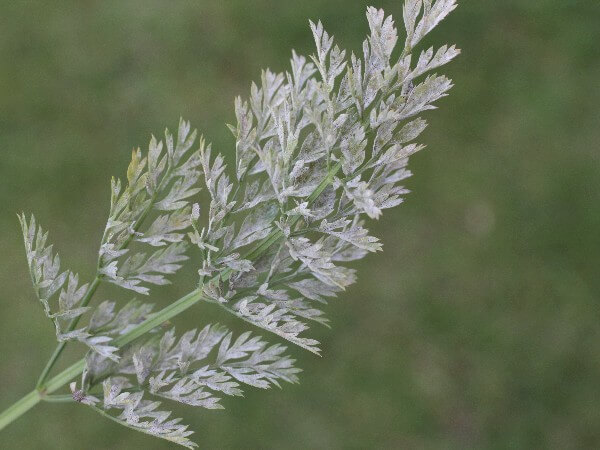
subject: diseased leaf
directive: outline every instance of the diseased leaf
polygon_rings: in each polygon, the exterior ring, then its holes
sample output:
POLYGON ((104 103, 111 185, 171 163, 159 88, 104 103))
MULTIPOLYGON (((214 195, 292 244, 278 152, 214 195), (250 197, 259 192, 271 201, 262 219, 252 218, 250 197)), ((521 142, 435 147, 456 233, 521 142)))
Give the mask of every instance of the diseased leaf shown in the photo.
POLYGON ((245 218, 236 237, 234 238, 232 246, 234 248, 238 248, 249 244, 267 236, 271 230, 273 221, 277 217, 278 209, 276 205, 272 203, 262 205, 252 210, 245 218))
POLYGON ((165 321, 197 301, 211 302, 244 321, 318 355, 320 343, 308 335, 313 323, 329 325, 321 306, 356 281, 356 271, 345 264, 382 249, 382 243, 367 230, 366 217, 378 219, 384 210, 400 204, 408 191, 401 183, 412 174, 407 168, 408 157, 425 146, 415 142, 427 125, 418 115, 435 107, 435 102, 446 95, 453 84, 447 77, 429 74, 460 54, 453 45, 422 51, 417 59, 411 54, 415 45, 457 6, 455 0, 406 0, 403 11, 406 38, 404 48, 396 50, 398 34, 392 17, 373 7, 366 9, 370 32, 358 54, 347 54, 319 22, 310 24, 317 50, 310 59, 293 52, 289 72, 262 71, 260 82, 252 83, 248 99, 235 99, 236 124, 228 126, 235 137, 236 155, 231 179, 223 154, 215 153, 201 136, 195 151, 197 132, 185 121, 180 119, 176 137, 167 130, 162 141, 152 136, 146 153, 134 148, 124 180, 112 179, 109 215, 99 248, 96 275, 91 283, 81 285, 75 272, 61 271, 61 261, 36 221, 19 214, 29 269, 36 295, 55 327, 58 342, 78 340, 88 346, 80 388, 71 383, 73 399, 132 429, 194 449, 190 431, 148 396, 211 409, 221 409, 221 395, 242 396, 244 385, 264 389, 298 381, 299 370, 282 345, 272 345, 247 330, 236 337, 226 328, 215 324, 177 336, 165 321), (89 302, 99 284, 105 281, 142 294, 149 294, 149 285, 162 285, 190 259, 185 253, 190 242, 195 247, 192 261, 201 278, 192 292, 153 315, 152 306, 134 299, 120 307, 117 301, 89 302), (203 189, 210 201, 201 208, 194 197, 203 189), (87 325, 77 327, 80 318, 91 310, 87 325), (92 393, 102 384, 102 399, 92 393))

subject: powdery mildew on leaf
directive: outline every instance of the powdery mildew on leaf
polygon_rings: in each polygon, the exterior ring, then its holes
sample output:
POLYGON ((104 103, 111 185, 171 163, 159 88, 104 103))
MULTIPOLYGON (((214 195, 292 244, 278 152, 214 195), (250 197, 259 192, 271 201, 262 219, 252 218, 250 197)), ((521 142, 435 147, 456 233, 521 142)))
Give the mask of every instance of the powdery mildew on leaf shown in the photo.
POLYGON ((398 48, 399 34, 392 17, 373 7, 366 9, 369 32, 359 55, 340 48, 321 22, 309 22, 317 50, 309 58, 293 52, 289 71, 279 74, 264 70, 259 83, 251 85, 249 99, 235 98, 236 124, 228 126, 236 138, 235 166, 231 178, 223 156, 217 153, 182 119, 175 137, 167 130, 162 141, 152 136, 146 154, 135 148, 125 181, 112 179, 110 212, 99 250, 95 280, 81 285, 77 273, 60 270, 60 260, 33 217, 20 216, 29 267, 36 294, 56 330, 58 341, 77 340, 89 346, 80 386, 70 384, 74 399, 127 427, 192 448, 191 431, 149 397, 212 409, 222 408, 220 396, 241 396, 245 385, 265 389, 284 381, 296 384, 299 371, 283 346, 246 332, 236 337, 226 327, 211 325, 176 336, 173 328, 159 327, 152 320, 170 307, 153 314, 153 305, 134 299, 122 306, 108 299, 94 307, 87 306, 98 285, 104 281, 146 296, 152 285, 162 285, 185 264, 195 264, 199 276, 198 297, 273 335, 317 354, 320 343, 308 335, 313 323, 329 325, 321 306, 356 281, 355 270, 345 264, 382 250, 382 243, 368 232, 367 219, 378 219, 386 209, 399 205, 408 191, 401 183, 412 174, 407 168, 408 157, 424 147, 414 142, 428 125, 419 114, 432 109, 453 85, 447 77, 429 73, 454 59, 460 52, 453 46, 426 49, 413 61, 412 49, 457 6, 454 0, 406 0, 403 10, 405 47, 398 48), (191 202, 202 188, 210 198, 207 206, 191 202), (148 321, 152 323, 133 339, 120 340, 148 321), (91 311, 87 325, 77 327, 80 317, 91 311), (186 255, 191 246, 201 258, 186 255), (132 244, 145 250, 132 251, 132 244))

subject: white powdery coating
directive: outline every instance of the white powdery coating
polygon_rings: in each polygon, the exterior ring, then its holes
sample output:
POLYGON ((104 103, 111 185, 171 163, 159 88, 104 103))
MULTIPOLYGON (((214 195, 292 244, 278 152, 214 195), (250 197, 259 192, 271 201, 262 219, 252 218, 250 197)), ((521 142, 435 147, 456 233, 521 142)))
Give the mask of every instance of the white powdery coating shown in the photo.
POLYGON ((202 255, 194 259, 204 299, 217 304, 240 319, 312 352, 319 353, 319 342, 306 336, 310 322, 329 324, 320 306, 356 281, 355 270, 343 264, 383 249, 379 239, 369 234, 365 219, 378 219, 385 209, 399 205, 408 191, 400 184, 411 175, 407 168, 408 157, 424 147, 414 142, 428 125, 419 115, 428 110, 453 87, 450 79, 429 72, 453 60, 460 52, 453 46, 426 49, 413 61, 412 49, 457 6, 455 0, 406 0, 403 11, 405 46, 397 48, 399 36, 392 17, 373 7, 367 9, 369 32, 359 57, 338 47, 321 22, 309 22, 317 50, 309 59, 293 52, 290 70, 282 75, 263 70, 259 84, 252 83, 249 100, 235 99, 236 124, 228 126, 236 138, 235 177, 229 178, 222 154, 213 155, 211 147, 182 119, 176 137, 167 130, 163 141, 152 137, 146 154, 134 149, 125 182, 112 179, 110 212, 100 246, 96 278, 92 283, 80 285, 76 273, 60 270, 60 260, 33 217, 20 216, 30 272, 36 294, 55 327, 58 341, 79 340, 90 348, 80 390, 72 384, 73 398, 126 426, 194 449, 190 430, 177 419, 169 420, 170 412, 157 410, 161 403, 142 399, 145 394, 211 409, 222 408, 219 395, 241 396, 243 384, 264 389, 284 381, 295 383, 299 372, 283 347, 246 332, 234 339, 232 333, 220 325, 208 325, 199 332, 190 330, 177 339, 173 329, 158 328, 123 348, 113 343, 152 315, 152 305, 135 299, 118 309, 115 302, 105 301, 93 308, 86 306, 101 279, 138 294, 148 295, 151 285, 162 285, 189 260, 186 252, 191 245, 202 255), (204 189, 210 197, 210 205, 201 207, 191 199, 204 189), (92 309, 87 325, 75 327, 80 317, 92 309), (88 393, 102 382, 102 400, 88 393), (149 250, 132 253, 128 246, 133 243, 149 250))

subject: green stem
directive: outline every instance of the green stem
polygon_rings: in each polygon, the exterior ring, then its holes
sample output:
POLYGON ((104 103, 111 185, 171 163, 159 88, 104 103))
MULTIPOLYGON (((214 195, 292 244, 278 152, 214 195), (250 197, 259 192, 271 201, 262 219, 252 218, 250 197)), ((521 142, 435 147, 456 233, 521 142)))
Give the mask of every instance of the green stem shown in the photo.
MULTIPOLYGON (((43 385, 23 397, 10 407, 0 414, 0 430, 1 430, 26 412, 42 400, 48 399, 48 395, 54 392, 68 383, 74 378, 82 373, 86 363, 85 358, 83 358, 50 379, 43 385)), ((155 314, 131 330, 114 341, 114 345, 121 348, 149 331, 184 311, 202 299, 202 295, 199 290, 195 290, 155 314)))
POLYGON ((42 400, 47 402, 54 403, 71 403, 75 401, 72 395, 66 394, 62 395, 47 395, 42 398, 42 400))
MULTIPOLYGON (((40 389, 47 377, 50 371, 63 351, 68 341, 63 341, 58 344, 43 370, 36 384, 36 389, 40 389)), ((97 276, 90 285, 81 303, 81 307, 84 307, 88 305, 96 291, 100 283, 100 277, 97 276)), ((67 329, 67 333, 72 331, 76 328, 81 316, 80 316, 73 319, 70 323, 67 329)))
POLYGON ((64 370, 48 381, 42 390, 36 389, 23 397, 6 410, 0 414, 0 430, 7 426, 42 400, 44 400, 45 396, 54 392, 73 379, 73 378, 82 373, 85 366, 85 359, 81 359, 74 364, 64 370))
POLYGON ((156 327, 176 316, 198 302, 202 299, 202 293, 200 289, 196 289, 181 298, 150 317, 127 333, 123 335, 110 343, 120 348, 136 339, 156 327))
POLYGON ((41 399, 41 395, 38 390, 34 390, 22 398, 17 402, 0 414, 0 430, 22 415, 38 403, 41 399))

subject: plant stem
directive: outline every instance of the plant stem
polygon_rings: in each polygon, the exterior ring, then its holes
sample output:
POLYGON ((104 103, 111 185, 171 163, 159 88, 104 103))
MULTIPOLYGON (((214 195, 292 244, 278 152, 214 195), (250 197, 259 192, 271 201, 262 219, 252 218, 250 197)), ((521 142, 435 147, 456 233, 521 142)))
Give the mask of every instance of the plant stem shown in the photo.
POLYGON ((75 401, 72 395, 66 394, 62 395, 47 395, 42 398, 42 400, 51 403, 71 403, 75 401))
MULTIPOLYGON (((36 384, 36 389, 40 389, 52 368, 61 354, 68 342, 69 341, 63 341, 58 344, 43 370, 36 384)), ((91 300, 99 285, 101 280, 100 276, 96 276, 92 283, 90 285, 81 303, 81 307, 87 306, 91 300)), ((70 323, 67 329, 67 333, 73 331, 76 327, 81 316, 73 319, 70 323)))
MULTIPOLYGON (((1 430, 26 412, 46 397, 68 383, 74 378, 83 372, 86 362, 84 357, 55 376, 50 379, 43 385, 23 397, 10 407, 0 414, 0 430, 1 430)), ((122 347, 136 339, 152 329, 179 314, 201 300, 202 296, 200 290, 195 290, 186 295, 150 317, 127 333, 121 336, 113 342, 116 347, 122 347)))
POLYGON ((150 317, 127 333, 114 340, 112 343, 118 347, 122 347, 136 339, 149 331, 176 316, 198 302, 202 299, 202 293, 200 289, 196 289, 181 298, 150 317))
POLYGON ((41 399, 41 395, 38 390, 34 390, 22 398, 17 402, 0 414, 0 430, 22 415, 38 403, 41 399))

